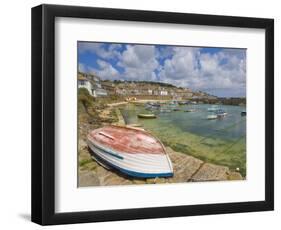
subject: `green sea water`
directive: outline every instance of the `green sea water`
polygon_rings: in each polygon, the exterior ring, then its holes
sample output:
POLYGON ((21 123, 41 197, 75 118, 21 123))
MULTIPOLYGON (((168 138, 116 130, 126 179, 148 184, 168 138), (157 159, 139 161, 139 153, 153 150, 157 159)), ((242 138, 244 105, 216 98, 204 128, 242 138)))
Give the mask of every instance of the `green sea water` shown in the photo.
POLYGON ((207 109, 212 105, 204 104, 179 106, 180 111, 173 111, 169 113, 161 113, 157 110, 152 112, 157 115, 157 119, 139 119, 136 114, 143 113, 152 113, 149 111, 145 110, 144 106, 136 106, 132 104, 129 104, 119 109, 121 112, 127 124, 131 124, 135 123, 140 124, 155 135, 167 146, 169 146, 176 151, 191 155, 207 162, 228 166, 232 170, 239 168, 241 173, 245 178, 246 174, 246 116, 241 116, 241 111, 245 111, 245 107, 237 106, 220 105, 219 108, 224 110, 229 114, 222 119, 208 120, 207 117, 210 113, 207 109), (196 109, 196 112, 185 112, 183 111, 188 108, 196 109))

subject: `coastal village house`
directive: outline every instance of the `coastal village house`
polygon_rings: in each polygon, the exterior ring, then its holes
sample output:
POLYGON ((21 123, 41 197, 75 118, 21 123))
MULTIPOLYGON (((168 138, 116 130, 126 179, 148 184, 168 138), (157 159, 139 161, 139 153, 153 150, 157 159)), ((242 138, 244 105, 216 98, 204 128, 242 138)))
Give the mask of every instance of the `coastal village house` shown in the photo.
POLYGON ((104 81, 102 83, 101 81, 101 86, 100 88, 104 89, 107 93, 109 95, 114 95, 118 92, 116 92, 116 88, 114 84, 110 82, 104 81))
POLYGON ((93 92, 92 88, 93 88, 91 83, 90 82, 84 75, 79 73, 78 76, 78 88, 83 88, 87 89, 90 95, 93 96, 93 92))
POLYGON ((115 94, 123 95, 127 95, 128 94, 127 90, 123 88, 119 88, 117 87, 115 91, 117 93, 115 94))
POLYGON ((195 92, 188 88, 179 87, 171 86, 164 86, 156 83, 144 82, 133 82, 119 81, 101 80, 100 77, 95 74, 81 73, 81 71, 78 75, 78 88, 86 88, 93 97, 101 97, 114 95, 127 96, 148 96, 155 97, 153 96, 164 98, 172 98, 175 100, 188 100, 192 99, 199 100, 215 100, 216 97, 200 91, 195 92))
POLYGON ((106 90, 102 88, 94 88, 93 91, 93 96, 96 97, 107 96, 108 95, 106 90))
POLYGON ((99 77, 93 74, 88 74, 78 73, 78 88, 86 88, 91 96, 95 97, 106 96, 107 96, 107 92, 104 88, 103 90, 99 77))
POLYGON ((161 96, 167 96, 168 95, 168 91, 164 90, 161 90, 160 93, 161 96))

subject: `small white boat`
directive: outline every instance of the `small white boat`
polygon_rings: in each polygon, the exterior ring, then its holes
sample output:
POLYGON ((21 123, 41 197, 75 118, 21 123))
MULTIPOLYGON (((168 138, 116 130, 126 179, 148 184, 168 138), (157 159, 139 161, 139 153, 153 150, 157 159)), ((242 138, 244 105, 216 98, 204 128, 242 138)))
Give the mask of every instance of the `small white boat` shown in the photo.
POLYGON ((116 170, 131 177, 144 178, 167 177, 173 176, 173 169, 172 164, 163 144, 155 137, 151 134, 138 128, 133 128, 117 126, 107 126, 102 128, 96 129, 89 133, 87 139, 88 145, 91 150, 92 157, 99 163, 106 168, 111 168, 116 170))
POLYGON ((227 114, 224 110, 221 109, 217 111, 216 110, 216 114, 218 118, 223 118, 228 115, 227 114))

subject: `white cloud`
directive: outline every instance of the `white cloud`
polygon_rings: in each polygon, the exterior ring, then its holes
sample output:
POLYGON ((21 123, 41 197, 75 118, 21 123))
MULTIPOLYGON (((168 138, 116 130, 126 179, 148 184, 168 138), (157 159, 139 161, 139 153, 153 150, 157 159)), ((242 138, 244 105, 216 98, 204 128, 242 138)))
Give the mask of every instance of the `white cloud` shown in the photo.
POLYGON ((156 75, 154 71, 157 69, 159 64, 156 58, 156 50, 155 46, 141 45, 127 45, 125 50, 121 55, 120 59, 118 63, 118 66, 122 67, 124 70, 122 77, 123 78, 127 80, 140 80, 155 81, 156 79, 156 75))
POLYGON ((174 53, 174 48, 171 46, 161 46, 157 49, 156 50, 156 58, 159 59, 163 59, 170 58, 174 53))
POLYGON ((246 60, 245 51, 241 52, 241 50, 237 50, 236 54, 234 49, 233 51, 225 49, 214 55, 206 54, 202 54, 201 57, 200 62, 202 66, 202 77, 207 76, 208 81, 206 83, 203 88, 224 89, 229 89, 234 96, 239 92, 245 95, 246 91, 246 60), (211 64, 209 63, 213 63, 212 68, 210 68, 211 64))
POLYGON ((178 86, 189 86, 193 84, 197 80, 196 78, 198 75, 198 59, 199 51, 197 48, 181 47, 174 47, 173 49, 173 53, 174 53, 171 59, 166 59, 159 73, 160 80, 169 83, 171 83, 178 86))
POLYGON ((206 49, 191 47, 157 46, 151 45, 126 45, 124 50, 124 45, 116 44, 104 45, 104 43, 91 43, 83 42, 79 44, 79 52, 91 52, 100 57, 97 61, 98 68, 94 69, 79 63, 79 70, 93 71, 99 75, 104 79, 109 79, 113 80, 117 79, 130 80, 160 81, 173 84, 177 86, 188 87, 192 89, 213 92, 228 92, 233 95, 245 95, 246 91, 246 51, 241 49, 223 49, 217 52, 210 52, 206 49), (121 66, 122 70, 121 73, 118 71, 121 66))
POLYGON ((232 94, 245 94, 246 74, 246 56, 244 50, 224 49, 215 53, 206 53, 197 48, 181 47, 176 47, 174 50, 174 54, 171 59, 167 59, 160 71, 159 75, 162 81, 163 81, 177 85, 193 88, 193 89, 210 90, 216 91, 216 89, 229 89, 232 94))
POLYGON ((115 80, 120 78, 118 70, 114 68, 111 64, 105 61, 98 59, 97 62, 99 69, 89 68, 90 72, 96 74, 103 79, 115 80))
POLYGON ((85 42, 81 42, 78 44, 79 52, 83 53, 86 52, 90 52, 95 54, 100 57, 104 59, 113 59, 117 57, 120 57, 120 52, 117 50, 121 48, 121 45, 119 44, 112 44, 108 46, 108 49, 106 49, 104 43, 99 43, 85 42))
POLYGON ((114 43, 110 45, 108 49, 108 50, 112 51, 113 50, 119 50, 123 47, 122 46, 121 44, 116 44, 114 43))

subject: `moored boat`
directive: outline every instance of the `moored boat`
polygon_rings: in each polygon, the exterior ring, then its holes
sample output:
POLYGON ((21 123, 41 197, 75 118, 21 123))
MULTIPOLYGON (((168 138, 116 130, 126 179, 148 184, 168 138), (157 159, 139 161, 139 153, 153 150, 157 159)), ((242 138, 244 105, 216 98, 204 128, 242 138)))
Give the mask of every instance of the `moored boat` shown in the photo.
POLYGON ((147 119, 156 118, 156 115, 154 114, 138 114, 137 116, 140 118, 146 118, 147 119))
POLYGON ((242 111, 241 114, 241 116, 246 116, 246 111, 242 111))
POLYGON ((143 130, 133 128, 117 126, 108 126, 91 131, 88 135, 88 145, 95 159, 103 166, 112 168, 122 173, 133 177, 144 178, 167 177, 173 176, 173 169, 172 164, 168 156, 162 143, 155 137, 151 134, 143 130))
POLYGON ((227 114, 224 110, 220 109, 216 111, 216 114, 218 118, 224 118, 227 114))

